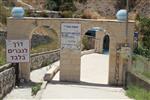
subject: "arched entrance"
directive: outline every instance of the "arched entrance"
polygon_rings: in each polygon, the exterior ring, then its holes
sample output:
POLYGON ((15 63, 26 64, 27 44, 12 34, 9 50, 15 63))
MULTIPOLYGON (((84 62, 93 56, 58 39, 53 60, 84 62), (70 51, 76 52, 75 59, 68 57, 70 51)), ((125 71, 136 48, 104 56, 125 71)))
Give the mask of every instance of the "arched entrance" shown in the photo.
POLYGON ((109 46, 110 40, 109 35, 105 35, 103 39, 103 53, 109 53, 109 46))
MULTIPOLYGON (((107 37, 109 36, 107 36, 103 38, 101 38, 105 35, 102 33, 96 37, 96 52, 103 52, 102 48, 103 49, 106 49, 110 51, 109 70, 109 84, 113 84, 118 85, 117 81, 119 80, 121 85, 122 81, 122 80, 121 76, 118 80, 118 77, 120 74, 122 70, 122 69, 116 71, 116 62, 118 62, 116 58, 117 58, 116 51, 117 53, 117 48, 118 44, 126 43, 124 35, 125 31, 124 29, 125 23, 126 22, 120 22, 116 20, 112 19, 77 19, 71 18, 67 19, 57 18, 29 18, 17 19, 17 20, 11 17, 11 18, 8 19, 8 24, 7 26, 8 30, 7 39, 10 40, 15 40, 13 39, 20 40, 28 39, 30 38, 30 34, 33 29, 34 28, 38 26, 50 26, 58 33, 59 41, 60 43, 61 33, 61 24, 63 23, 67 23, 71 22, 72 23, 76 23, 81 24, 81 32, 82 34, 87 32, 88 29, 94 26, 100 26, 104 28, 109 32, 111 33, 109 39, 110 37, 110 49, 107 42, 104 42, 108 40, 107 37), (103 41, 106 46, 103 47, 103 42, 102 44, 103 41), (99 41, 97 38, 100 38, 99 41), (115 74, 118 73, 118 75, 115 74)), ((62 75, 63 78, 69 80, 67 81, 73 80, 77 82, 80 80, 80 62, 81 52, 71 52, 73 51, 68 50, 68 51, 61 53, 61 57, 64 57, 64 58, 61 59, 61 62, 63 62, 62 66, 64 66, 64 70, 60 70, 66 74, 62 75), (67 58, 65 59, 74 59, 70 62, 64 60, 65 57, 67 58), (64 63, 67 63, 68 66, 64 65, 64 63), (75 65, 77 66, 73 67, 71 66, 75 65), (77 72, 74 71, 74 69, 75 67, 75 69, 77 72)), ((19 65, 19 67, 21 67, 20 73, 21 71, 21 78, 22 78, 28 81, 30 76, 30 72, 29 67, 30 66, 29 62, 25 62, 25 63, 20 62, 19 65)), ((134 33, 135 21, 132 21, 132 20, 128 23, 130 28, 129 33, 134 33)), ((129 39, 128 41, 131 46, 131 50, 133 46, 133 34, 129 34, 127 38, 129 39)), ((120 67, 119 65, 118 68, 120 67)))
MULTIPOLYGON (((83 41, 88 43, 86 43, 87 47, 90 47, 91 44, 89 44, 93 42, 89 40, 91 39, 89 38, 93 38, 94 39, 94 43, 93 45, 95 50, 97 50, 97 52, 90 53, 81 57, 81 82, 92 84, 99 84, 108 85, 109 83, 108 84, 109 78, 109 55, 107 54, 103 54, 103 49, 107 49, 108 52, 109 50, 109 44, 110 40, 108 35, 107 34, 111 32, 107 32, 109 31, 104 29, 106 28, 100 27, 91 27, 93 28, 88 28, 88 29, 82 38, 85 39, 85 36, 89 36, 87 38, 87 41, 83 41)), ((91 49, 92 49, 93 48, 88 48, 91 49)), ((86 50, 88 50, 87 48, 86 50)), ((93 50, 89 50, 91 51, 93 50)))

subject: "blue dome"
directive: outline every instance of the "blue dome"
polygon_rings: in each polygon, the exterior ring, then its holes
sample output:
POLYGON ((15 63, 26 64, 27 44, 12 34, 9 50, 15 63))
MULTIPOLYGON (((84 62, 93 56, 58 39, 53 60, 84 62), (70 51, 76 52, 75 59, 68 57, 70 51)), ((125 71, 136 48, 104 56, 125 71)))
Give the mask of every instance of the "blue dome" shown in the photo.
POLYGON ((25 13, 23 8, 21 7, 14 7, 11 12, 12 16, 16 18, 22 18, 24 16, 24 12, 25 13))
POLYGON ((126 21, 127 19, 127 10, 126 9, 122 9, 118 11, 116 15, 117 19, 120 21, 126 21))

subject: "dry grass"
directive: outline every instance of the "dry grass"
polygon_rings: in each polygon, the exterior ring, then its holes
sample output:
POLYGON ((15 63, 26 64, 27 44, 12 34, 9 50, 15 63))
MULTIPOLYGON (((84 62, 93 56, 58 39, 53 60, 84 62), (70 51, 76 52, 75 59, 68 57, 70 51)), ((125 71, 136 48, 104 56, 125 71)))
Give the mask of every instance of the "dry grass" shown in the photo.
POLYGON ((95 11, 91 9, 86 9, 83 11, 83 15, 82 18, 89 19, 96 19, 100 18, 100 15, 95 11))

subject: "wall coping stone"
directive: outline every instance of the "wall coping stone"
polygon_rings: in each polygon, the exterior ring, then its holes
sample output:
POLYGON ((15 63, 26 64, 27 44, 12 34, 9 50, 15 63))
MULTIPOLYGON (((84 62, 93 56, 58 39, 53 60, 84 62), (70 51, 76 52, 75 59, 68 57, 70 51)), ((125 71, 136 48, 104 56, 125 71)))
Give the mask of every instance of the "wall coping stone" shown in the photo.
POLYGON ((11 67, 11 63, 10 63, 0 66, 0 72, 1 72, 11 67))
POLYGON ((31 57, 36 57, 34 56, 42 55, 55 52, 59 52, 60 50, 61 49, 57 49, 55 50, 49 51, 37 53, 31 54, 31 57))
MULTIPOLYGON (((99 21, 112 22, 117 22, 118 24, 118 20, 116 19, 89 19, 75 18, 50 18, 36 17, 37 18, 33 17, 25 17, 20 20, 53 20, 51 19, 56 20, 70 20, 77 21, 75 20, 80 21, 99 21)), ((136 21, 134 20, 129 20, 128 23, 133 23, 136 21)), ((9 20, 14 20, 14 18, 13 17, 9 17, 9 20)), ((124 21, 123 23, 125 23, 124 21)), ((120 21, 120 23, 121 23, 121 22, 120 21)))

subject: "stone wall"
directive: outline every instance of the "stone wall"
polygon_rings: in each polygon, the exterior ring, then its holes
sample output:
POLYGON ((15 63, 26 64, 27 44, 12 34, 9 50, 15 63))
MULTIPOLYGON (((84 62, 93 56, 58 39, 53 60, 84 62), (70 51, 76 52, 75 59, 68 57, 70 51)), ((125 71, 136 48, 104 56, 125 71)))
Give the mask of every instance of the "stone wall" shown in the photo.
POLYGON ((31 70, 34 70, 45 66, 56 61, 60 59, 60 50, 58 49, 56 50, 51 51, 40 53, 32 54, 31 57, 31 70))
POLYGON ((139 74, 134 73, 129 71, 127 74, 127 84, 129 84, 130 86, 130 84, 139 86, 147 90, 148 91, 150 91, 150 82, 149 78, 147 78, 139 74))
POLYGON ((12 90, 12 89, 15 85, 15 71, 14 67, 11 66, 11 64, 6 64, 8 65, 1 66, 0 69, 3 67, 3 72, 1 69, 0 74, 0 99, 2 99, 2 97, 3 97, 12 90))
POLYGON ((0 31, 0 42, 6 41, 5 40, 7 35, 6 31, 0 31))

